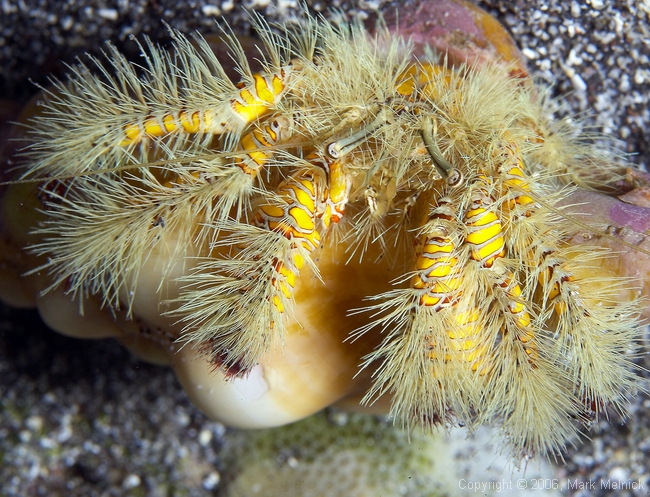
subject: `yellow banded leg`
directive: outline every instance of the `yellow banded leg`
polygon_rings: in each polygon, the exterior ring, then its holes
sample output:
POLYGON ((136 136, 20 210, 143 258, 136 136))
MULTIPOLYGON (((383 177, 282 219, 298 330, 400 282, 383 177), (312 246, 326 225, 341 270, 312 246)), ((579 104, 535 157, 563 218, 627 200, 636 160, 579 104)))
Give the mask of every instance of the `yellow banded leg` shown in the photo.
POLYGON ((152 115, 145 116, 138 122, 127 123, 123 128, 123 137, 119 146, 126 147, 140 142, 146 138, 159 138, 174 134, 207 134, 218 135, 228 132, 237 132, 265 114, 277 104, 286 89, 286 79, 289 72, 289 68, 283 68, 276 73, 268 74, 261 74, 257 73, 252 76, 252 86, 241 83, 237 85, 238 93, 226 105, 208 109, 182 109, 168 112, 158 116, 152 115))
POLYGON ((501 222, 497 215, 490 208, 491 206, 488 197, 481 192, 479 192, 473 196, 471 205, 469 209, 465 214, 464 221, 467 228, 466 242, 471 245, 471 258, 478 262, 484 267, 491 267, 496 259, 505 256, 505 244, 501 222))
POLYGON ((529 181, 524 171, 524 165, 523 160, 515 143, 506 145, 505 149, 506 163, 500 168, 505 191, 503 193, 510 198, 506 203, 508 211, 513 211, 517 206, 521 206, 521 215, 529 218, 532 213, 532 209, 535 203, 532 197, 527 194, 530 190, 529 181))
POLYGON ((291 131, 291 123, 290 118, 283 116, 271 117, 264 125, 255 127, 240 139, 240 147, 242 151, 246 152, 246 155, 235 160, 234 164, 247 174, 254 177, 258 174, 260 169, 265 165, 272 156, 272 147, 284 142, 290 137, 291 131))
POLYGON ((411 288, 423 291, 420 298, 419 304, 423 306, 432 307, 437 311, 443 307, 448 306, 456 301, 462 285, 456 245, 449 235, 449 230, 445 226, 455 215, 450 199, 446 197, 439 200, 438 205, 425 222, 432 225, 432 231, 421 235, 416 242, 417 249, 416 254, 415 273, 411 278, 411 288))
POLYGON ((284 312, 283 300, 291 298, 294 285, 299 272, 305 262, 300 250, 312 252, 320 245, 320 233, 316 228, 317 210, 324 190, 320 183, 321 179, 312 171, 302 171, 293 174, 280 184, 276 193, 279 198, 279 203, 261 205, 254 213, 254 221, 257 226, 281 234, 292 242, 290 260, 275 260, 276 275, 274 281, 274 286, 278 292, 272 299, 273 303, 280 312, 284 312))
POLYGON ((525 352, 528 356, 530 362, 538 357, 537 345, 535 344, 533 331, 531 328, 531 318, 526 306, 522 300, 522 290, 513 273, 508 273, 505 279, 500 285, 508 299, 507 311, 514 317, 512 322, 516 331, 516 335, 514 339, 522 343, 525 352))

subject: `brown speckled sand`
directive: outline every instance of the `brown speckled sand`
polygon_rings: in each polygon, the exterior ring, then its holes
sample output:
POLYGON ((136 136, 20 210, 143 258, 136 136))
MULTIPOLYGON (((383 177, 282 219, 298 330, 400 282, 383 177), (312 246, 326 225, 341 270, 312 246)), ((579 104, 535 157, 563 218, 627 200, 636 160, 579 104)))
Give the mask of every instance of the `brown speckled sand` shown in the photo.
MULTIPOLYGON (((218 455, 225 431, 222 425, 210 421, 190 404, 171 370, 150 366, 135 360, 114 341, 84 341, 65 338, 46 329, 34 312, 0 307, 0 495, 95 496, 139 495, 216 496, 225 470, 218 455)), ((650 166, 650 42, 650 2, 646 0, 629 1, 489 0, 477 3, 497 16, 513 34, 536 77, 555 86, 556 95, 565 95, 569 114, 583 113, 587 123, 622 140, 622 148, 633 155, 631 161, 650 166)), ((1 0, 0 5, 0 97, 24 100, 34 89, 26 80, 44 81, 48 72, 62 73, 62 61, 70 63, 86 50, 96 54, 104 40, 110 39, 124 51, 136 53, 128 36, 145 34, 164 42, 163 20, 181 31, 214 32, 214 17, 224 15, 239 33, 249 29, 241 4, 275 20, 296 13, 297 2, 289 0, 249 0, 245 2, 193 0, 185 2, 166 0, 78 0, 74 2, 43 2, 35 0, 1 0)), ((650 490, 650 401, 645 395, 637 398, 626 426, 616 416, 599 422, 588 440, 566 454, 566 461, 557 468, 556 476, 568 495, 610 495, 602 481, 643 482, 644 489, 617 493, 621 495, 646 495, 650 490)), ((362 18, 375 8, 392 9, 400 6, 400 2, 364 0, 355 2, 307 2, 318 11, 329 5, 362 18)))

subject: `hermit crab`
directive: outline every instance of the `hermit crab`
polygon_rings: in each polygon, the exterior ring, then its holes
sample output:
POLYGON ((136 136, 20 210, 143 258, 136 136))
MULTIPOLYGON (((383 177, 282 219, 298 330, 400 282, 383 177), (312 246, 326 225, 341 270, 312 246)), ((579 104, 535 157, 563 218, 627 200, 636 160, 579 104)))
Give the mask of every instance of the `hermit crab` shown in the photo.
POLYGON ((552 119, 554 101, 526 77, 516 59, 503 64, 451 63, 447 56, 413 55, 413 44, 381 26, 370 36, 362 24, 330 21, 305 13, 300 25, 269 26, 261 16, 251 16, 262 43, 258 55, 247 53, 229 31, 223 31, 239 78, 233 80, 207 42, 170 29, 173 46, 169 51, 143 39, 141 62, 133 64, 109 44, 105 56, 72 66, 69 77, 46 88, 35 116, 25 120, 25 145, 3 195, 2 299, 19 304, 35 304, 50 327, 75 336, 114 337, 148 360, 171 363, 193 401, 210 415, 236 427, 264 427, 290 423, 334 403, 390 413, 401 423, 434 426, 497 424, 512 455, 554 454, 607 403, 622 408, 626 394, 637 386, 632 359, 639 338, 640 284, 615 269, 617 255, 601 243, 568 243, 586 230, 571 207, 576 189, 607 190, 626 180, 622 161, 552 119), (257 56, 260 70, 249 67, 257 56))

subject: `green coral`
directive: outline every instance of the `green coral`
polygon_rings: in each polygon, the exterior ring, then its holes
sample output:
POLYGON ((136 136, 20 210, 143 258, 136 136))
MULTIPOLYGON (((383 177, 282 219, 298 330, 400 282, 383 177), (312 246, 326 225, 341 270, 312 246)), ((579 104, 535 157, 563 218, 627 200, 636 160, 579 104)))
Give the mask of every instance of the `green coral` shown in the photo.
POLYGON ((409 433, 382 419, 363 415, 332 412, 328 414, 319 414, 301 422, 277 429, 234 434, 224 448, 230 462, 229 477, 225 484, 224 495, 228 497, 287 497, 322 497, 338 495, 349 497, 390 497, 394 496, 431 497, 446 495, 440 472, 434 461, 436 438, 416 430, 409 433))

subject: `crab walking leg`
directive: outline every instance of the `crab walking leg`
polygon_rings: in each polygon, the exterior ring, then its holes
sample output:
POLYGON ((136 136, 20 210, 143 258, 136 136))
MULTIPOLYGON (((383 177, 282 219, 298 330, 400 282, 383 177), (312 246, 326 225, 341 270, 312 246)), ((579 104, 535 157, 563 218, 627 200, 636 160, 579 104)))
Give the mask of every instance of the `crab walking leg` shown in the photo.
POLYGON ((239 144, 241 149, 246 154, 234 160, 234 164, 238 167, 246 174, 252 177, 258 176, 259 172, 269 160, 273 154, 272 147, 284 142, 291 136, 291 124, 290 119, 286 116, 273 116, 270 120, 262 126, 256 126, 252 130, 242 137, 239 144))
MULTIPOLYGON (((378 367, 374 375, 373 385, 362 400, 363 404, 370 405, 387 394, 392 394, 391 414, 406 413, 408 419, 418 418, 430 420, 439 419, 453 401, 454 392, 461 390, 457 377, 442 374, 446 367, 462 364, 462 368, 480 362, 480 354, 474 354, 474 332, 481 325, 471 307, 465 305, 459 310, 459 300, 467 290, 464 267, 467 255, 458 250, 462 240, 455 226, 458 216, 457 209, 451 198, 445 197, 436 202, 426 215, 417 237, 414 269, 410 274, 409 287, 389 291, 367 298, 378 303, 355 310, 355 315, 371 312, 374 319, 354 331, 354 340, 379 333, 368 333, 375 329, 381 329, 385 335, 380 346, 364 358, 363 369, 378 367), (413 384, 413 378, 418 378, 417 385, 413 384), (445 383, 442 388, 438 382, 445 383)), ((404 273, 394 281, 406 281, 404 273)))
POLYGON ((182 340, 193 345, 200 344, 216 368, 221 368, 231 376, 247 374, 255 365, 262 354, 281 345, 285 335, 284 328, 293 318, 294 303, 293 290, 302 268, 307 265, 318 271, 311 255, 321 244, 321 224, 325 229, 343 213, 348 188, 341 189, 331 181, 348 183, 344 174, 331 174, 340 169, 336 162, 310 155, 309 161, 298 168, 258 205, 250 215, 251 225, 234 222, 217 225, 217 229, 230 235, 221 235, 209 257, 205 257, 195 270, 181 280, 184 286, 178 300, 180 304, 175 313, 185 324, 182 340), (333 191, 343 197, 332 200, 329 193, 333 191))
POLYGON ((300 271, 306 262, 300 251, 312 252, 320 246, 322 236, 316 227, 317 218, 321 220, 325 229, 329 228, 331 222, 338 223, 344 214, 345 205, 348 200, 349 185, 340 160, 330 160, 311 154, 306 160, 319 165, 326 173, 326 182, 319 181, 320 171, 308 170, 295 173, 280 185, 277 193, 284 205, 272 204, 261 205, 254 215, 255 225, 274 232, 278 232, 291 241, 290 261, 274 260, 274 267, 277 273, 273 281, 274 286, 282 292, 273 297, 273 304, 280 313, 284 313, 283 297, 289 301, 293 298, 292 292, 300 271))
POLYGON ((340 163, 312 155, 308 159, 324 168, 329 178, 327 190, 318 179, 321 171, 310 169, 296 172, 278 188, 278 196, 285 201, 283 206, 264 204, 257 209, 255 221, 260 227, 281 233, 295 244, 294 260, 275 261, 274 298, 265 304, 274 306, 279 313, 285 313, 289 296, 295 304, 292 308, 292 319, 284 327, 283 347, 268 350, 245 375, 233 375, 231 370, 216 369, 207 356, 190 347, 180 347, 173 357, 173 364, 189 395, 198 406, 213 417, 232 426, 251 428, 275 426, 291 422, 309 415, 349 395, 358 395, 366 386, 366 378, 355 379, 361 357, 375 347, 376 339, 369 335, 351 345, 344 342, 351 330, 361 325, 363 317, 346 317, 349 307, 360 304, 364 296, 372 289, 389 287, 385 275, 398 275, 385 261, 378 263, 369 258, 364 263, 344 265, 337 262, 345 251, 345 245, 319 247, 318 266, 323 278, 304 266, 301 250, 310 253, 319 246, 320 236, 314 225, 319 217, 325 226, 338 221, 343 214, 347 187, 340 163), (359 284, 352 286, 344 284, 351 278, 359 284), (318 194, 325 191, 331 193, 325 198, 318 194))
POLYGON ((263 72, 251 73, 243 52, 234 39, 230 46, 235 52, 242 79, 237 85, 231 81, 218 59, 203 39, 197 38, 198 48, 180 33, 172 32, 176 58, 147 39, 141 50, 144 61, 142 66, 131 63, 110 44, 103 60, 90 57, 91 68, 82 63, 73 67, 67 81, 52 80, 53 89, 45 89, 41 113, 27 123, 31 134, 36 138, 28 153, 33 163, 28 173, 31 177, 40 176, 65 177, 97 170, 118 168, 132 162, 134 157, 145 162, 150 146, 162 142, 169 155, 210 147, 214 136, 225 135, 222 141, 229 150, 238 142, 251 124, 273 110, 286 94, 291 73, 291 65, 278 52, 275 45, 265 47, 272 55, 273 63, 265 66, 263 72))
MULTIPOLYGON (((214 209, 219 213, 217 217, 225 218, 232 214, 231 209, 234 205, 238 211, 234 218, 240 219, 243 207, 247 202, 243 200, 250 195, 255 179, 274 154, 273 147, 285 142, 291 137, 291 117, 278 115, 270 117, 268 121, 252 126, 251 130, 242 137, 232 160, 231 169, 227 174, 229 181, 223 178, 219 186, 213 188, 214 196, 219 198, 214 209)), ((167 188, 172 188, 195 182, 201 179, 201 174, 198 170, 191 171, 183 177, 178 174, 161 185, 167 188)))
MULTIPOLYGON (((438 229, 420 238, 421 247, 418 251, 415 266, 417 272, 411 279, 411 289, 427 292, 420 297, 419 305, 427 307, 439 313, 442 309, 457 307, 463 290, 463 278, 459 264, 458 248, 445 229, 438 229)), ((482 364, 482 356, 486 347, 479 344, 476 336, 480 334, 481 318, 479 310, 474 306, 466 306, 454 313, 452 325, 447 332, 451 349, 444 357, 445 361, 453 360, 452 351, 456 351, 456 359, 469 363, 475 372, 482 364)), ((442 199, 430 218, 429 223, 453 217, 453 211, 449 206, 449 199, 442 199)), ((437 337, 433 333, 429 340, 431 359, 435 359, 436 354, 435 350, 437 337)))
POLYGON ((284 68, 273 74, 264 74, 256 73, 252 75, 253 85, 238 84, 238 94, 229 100, 227 104, 217 109, 171 111, 158 116, 150 115, 143 118, 139 121, 126 124, 123 128, 124 136, 119 146, 126 147, 140 142, 146 138, 157 138, 176 133, 198 134, 202 133, 216 135, 243 129, 249 124, 267 113, 277 102, 286 88, 285 80, 288 73, 288 68, 284 68))
MULTIPOLYGON (((317 227, 317 221, 321 219, 324 229, 328 229, 331 222, 338 222, 343 215, 347 197, 348 183, 339 160, 328 160, 313 154, 306 159, 313 164, 317 164, 322 169, 312 168, 296 172, 280 184, 277 192, 280 202, 261 205, 253 215, 253 222, 259 227, 274 233, 279 233, 290 242, 290 248, 286 258, 274 257, 273 264, 276 273, 272 280, 273 287, 278 291, 269 299, 281 314, 285 314, 285 307, 292 306, 294 289, 301 270, 306 262, 306 255, 315 251, 321 244, 321 234, 317 227), (326 175, 323 182, 323 171, 326 175)), ((270 322, 271 327, 280 327, 280 323, 270 322)))
POLYGON ((376 347, 378 336, 369 333, 353 343, 345 342, 350 332, 367 322, 364 315, 347 316, 347 309, 361 306, 365 296, 378 288, 387 291, 390 287, 388 281, 400 275, 386 259, 376 263, 370 256, 361 263, 341 264, 345 257, 346 245, 326 245, 318 250, 316 256, 321 278, 307 267, 301 271, 293 289, 294 302, 293 319, 286 324, 283 347, 270 350, 261 356, 257 364, 248 375, 232 378, 223 371, 215 368, 206 355, 194 348, 175 343, 172 364, 192 402, 211 417, 233 427, 248 428, 261 428, 283 425, 306 417, 348 396, 359 398, 367 389, 370 374, 358 375, 358 366, 363 356, 376 347))
POLYGON ((304 267, 305 260, 300 251, 312 252, 319 247, 321 240, 321 234, 316 228, 318 203, 320 202, 324 185, 319 181, 317 171, 300 171, 291 176, 279 186, 277 194, 282 203, 261 205, 254 215, 254 221, 256 225, 272 232, 280 233, 291 242, 290 249, 290 260, 280 260, 276 258, 273 264, 277 274, 273 280, 274 286, 281 292, 273 296, 273 303, 280 313, 284 313, 285 309, 283 298, 290 300, 299 271, 304 267))

